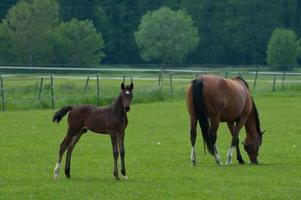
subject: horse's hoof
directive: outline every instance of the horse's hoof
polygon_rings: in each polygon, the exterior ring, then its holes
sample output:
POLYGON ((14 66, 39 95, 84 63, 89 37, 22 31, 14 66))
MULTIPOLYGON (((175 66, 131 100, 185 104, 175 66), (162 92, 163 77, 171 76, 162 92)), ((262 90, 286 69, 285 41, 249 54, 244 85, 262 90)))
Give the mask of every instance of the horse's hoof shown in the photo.
POLYGON ((219 166, 223 166, 223 163, 220 161, 216 161, 216 162, 219 166))
POLYGON ((226 163, 226 165, 232 165, 232 161, 230 160, 231 161, 227 160, 226 163))
POLYGON ((196 166, 196 160, 193 160, 192 163, 192 167, 196 166))
POLYGON ((57 180, 59 176, 58 174, 54 174, 54 180, 57 180))
POLYGON ((128 180, 128 176, 124 175, 126 176, 122 175, 122 178, 126 180, 128 180))

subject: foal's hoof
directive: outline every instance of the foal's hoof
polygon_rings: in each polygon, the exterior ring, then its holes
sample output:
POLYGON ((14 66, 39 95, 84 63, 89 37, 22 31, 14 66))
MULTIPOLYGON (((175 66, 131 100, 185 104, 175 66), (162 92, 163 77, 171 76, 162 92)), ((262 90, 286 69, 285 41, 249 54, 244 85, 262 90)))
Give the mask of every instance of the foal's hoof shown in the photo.
POLYGON ((128 176, 124 175, 122 175, 122 178, 126 180, 128 180, 128 176))
POLYGON ((242 160, 238 160, 239 164, 243 165, 244 164, 246 163, 242 160))
POLYGON ((196 166, 196 160, 192 160, 192 167, 196 166))

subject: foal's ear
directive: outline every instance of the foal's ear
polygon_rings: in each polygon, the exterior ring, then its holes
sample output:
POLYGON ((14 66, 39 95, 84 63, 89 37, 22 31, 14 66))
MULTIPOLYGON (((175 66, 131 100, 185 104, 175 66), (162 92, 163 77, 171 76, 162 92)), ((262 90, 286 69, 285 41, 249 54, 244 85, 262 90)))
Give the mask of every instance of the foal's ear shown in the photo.
POLYGON ((121 89, 124 90, 125 88, 124 82, 122 82, 121 85, 121 89))
POLYGON ((130 90, 133 90, 134 86, 134 84, 132 82, 130 85, 130 90))
POLYGON ((134 87, 134 83, 133 85, 132 77, 131 80, 130 89, 131 91, 134 87))

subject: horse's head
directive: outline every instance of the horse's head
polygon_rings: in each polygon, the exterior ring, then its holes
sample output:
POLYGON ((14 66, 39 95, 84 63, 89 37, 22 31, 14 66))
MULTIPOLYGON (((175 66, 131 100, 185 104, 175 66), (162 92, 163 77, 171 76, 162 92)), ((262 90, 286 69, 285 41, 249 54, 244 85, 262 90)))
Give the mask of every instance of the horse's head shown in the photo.
POLYGON ((246 138, 244 142, 243 143, 245 151, 247 152, 250 159, 251 163, 256 164, 258 164, 258 160, 257 160, 259 149, 262 143, 262 138, 263 134, 265 131, 261 132, 259 132, 254 139, 252 139, 246 138))
POLYGON ((129 85, 125 85, 124 82, 124 78, 123 81, 121 84, 121 90, 122 90, 120 95, 123 107, 125 112, 128 112, 130 110, 130 106, 132 101, 133 95, 133 89, 134 85, 132 81, 132 78, 131 80, 131 84, 129 85))

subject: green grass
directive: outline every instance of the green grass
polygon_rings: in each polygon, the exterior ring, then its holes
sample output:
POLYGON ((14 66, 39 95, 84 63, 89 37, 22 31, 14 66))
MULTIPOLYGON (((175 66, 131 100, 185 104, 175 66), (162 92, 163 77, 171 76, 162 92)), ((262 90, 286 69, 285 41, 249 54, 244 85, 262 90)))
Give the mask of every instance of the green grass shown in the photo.
MULTIPOLYGON (((113 162, 110 140, 108 136, 89 133, 84 135, 74 150, 71 168, 72 180, 66 180, 62 169, 59 180, 53 180, 53 168, 55 164, 59 145, 64 136, 66 128, 66 118, 58 126, 50 121, 54 111, 50 110, 30 111, 19 111, 0 113, 1 138, 0 143, 0 199, 145 199, 290 199, 300 199, 301 177, 301 129, 300 124, 301 112, 300 95, 288 97, 284 94, 265 95, 257 94, 255 99, 260 115, 262 126, 266 131, 260 151, 260 165, 256 166, 248 164, 239 165, 235 159, 232 166, 217 166, 210 155, 204 155, 201 137, 197 137, 197 163, 196 167, 191 167, 190 155, 189 122, 184 98, 173 102, 162 102, 143 104, 134 104, 129 115, 129 123, 126 133, 126 163, 129 180, 115 181, 112 174, 113 162)), ((230 143, 230 133, 223 123, 219 128, 218 139, 218 145, 223 162, 225 162, 226 153, 230 143)), ((244 160, 248 161, 247 156, 242 147, 244 160)), ((243 130, 240 135, 241 140, 246 136, 243 130)))

